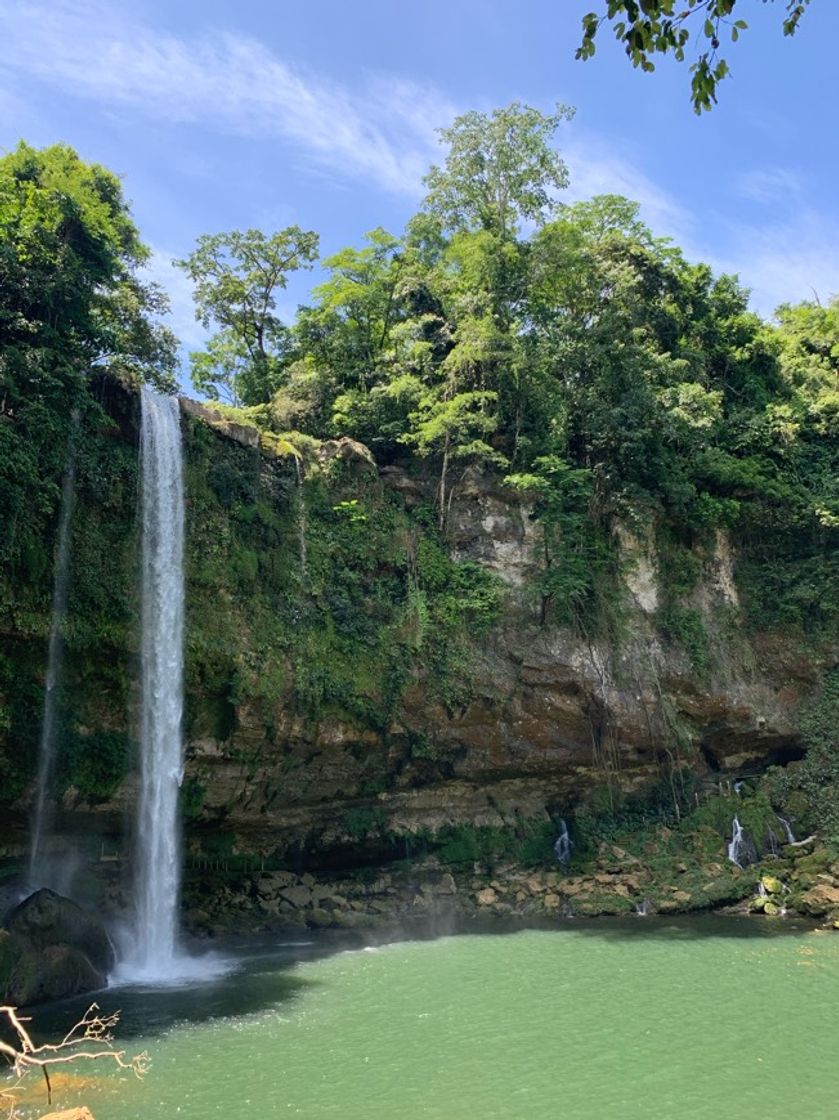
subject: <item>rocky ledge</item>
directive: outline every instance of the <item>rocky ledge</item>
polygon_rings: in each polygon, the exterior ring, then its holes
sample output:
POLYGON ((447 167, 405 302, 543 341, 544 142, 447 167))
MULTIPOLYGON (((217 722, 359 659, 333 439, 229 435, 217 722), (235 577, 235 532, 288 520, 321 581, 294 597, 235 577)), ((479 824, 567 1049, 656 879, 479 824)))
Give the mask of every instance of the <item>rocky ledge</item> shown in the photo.
POLYGON ((603 843, 583 871, 525 867, 512 863, 446 867, 433 857, 409 866, 396 865, 370 873, 323 877, 283 870, 241 877, 231 884, 194 879, 188 887, 187 927, 197 935, 278 930, 374 928, 420 920, 442 923, 485 917, 528 920, 721 910, 729 912, 763 912, 767 917, 787 914, 826 919, 829 925, 839 918, 839 860, 828 848, 785 848, 782 852, 744 869, 731 864, 725 857, 668 859, 666 849, 672 832, 663 826, 649 843, 649 858, 640 857, 615 844, 603 843))

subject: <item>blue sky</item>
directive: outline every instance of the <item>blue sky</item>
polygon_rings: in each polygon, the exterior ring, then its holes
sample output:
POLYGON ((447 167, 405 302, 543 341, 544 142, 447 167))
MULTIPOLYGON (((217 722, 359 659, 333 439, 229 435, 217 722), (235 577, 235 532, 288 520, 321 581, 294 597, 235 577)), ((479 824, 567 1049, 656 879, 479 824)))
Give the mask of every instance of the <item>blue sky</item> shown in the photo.
MULTIPOLYGON (((423 171, 440 155, 434 130, 469 108, 485 110, 519 99, 548 111, 557 100, 577 107, 576 117, 556 137, 571 172, 570 199, 609 191, 635 198, 656 233, 673 236, 690 257, 739 274, 759 310, 768 315, 778 302, 839 293, 839 150, 837 140, 839 2, 815 0, 792 41, 781 36, 782 1, 738 0, 751 27, 727 53, 735 75, 720 88, 720 105, 697 119, 688 104, 688 69, 664 59, 651 77, 634 70, 604 28, 595 60, 575 63, 581 16, 604 0, 428 0, 411 6, 387 0, 275 0, 203 1, 0 0, 0 148, 9 149, 21 137, 38 146, 62 140, 122 175, 142 236, 154 250, 151 272, 170 291, 174 326, 187 346, 200 344, 186 279, 171 266, 171 258, 187 253, 200 233, 255 226, 268 230, 294 223, 320 231, 323 254, 360 241, 365 231, 380 224, 397 233, 418 205, 423 171)), ((281 309, 289 317, 313 280, 310 275, 284 293, 281 309)))

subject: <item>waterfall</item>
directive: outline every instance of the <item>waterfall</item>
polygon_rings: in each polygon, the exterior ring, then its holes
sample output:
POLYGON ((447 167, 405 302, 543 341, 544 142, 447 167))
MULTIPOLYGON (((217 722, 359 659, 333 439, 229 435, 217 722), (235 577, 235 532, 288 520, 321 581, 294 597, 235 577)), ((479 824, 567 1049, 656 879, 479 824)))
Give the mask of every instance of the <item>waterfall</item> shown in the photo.
POLYGON ((732 823, 732 838, 727 848, 728 859, 738 867, 742 866, 739 860, 740 851, 743 841, 743 829, 736 814, 732 823))
POLYGON ((789 820, 782 816, 777 815, 777 819, 781 824, 784 830, 786 837, 786 842, 789 844, 795 844, 796 839, 789 820))
POLYGON ((135 959, 131 970, 150 978, 167 978, 176 964, 177 925, 180 879, 180 850, 178 800, 183 765, 182 748, 184 584, 183 569, 184 505, 179 405, 175 397, 163 397, 144 387, 141 395, 142 549, 141 737, 140 790, 138 806, 136 848, 137 861, 135 959))
POLYGON ((300 457, 294 456, 295 463, 298 493, 298 538, 301 587, 305 587, 307 572, 307 515, 305 494, 303 485, 304 481, 300 457))
POLYGON ((565 819, 560 819, 560 833, 554 844, 554 851, 557 859, 561 865, 566 866, 569 864, 571 857, 571 851, 574 845, 569 834, 565 819))
POLYGON ((51 856, 45 855, 44 846, 53 824, 49 801, 55 766, 57 720, 63 648, 62 628, 66 614, 70 551, 70 530, 75 491, 75 430, 78 425, 78 414, 74 412, 72 419, 74 427, 71 435, 67 464, 62 483, 56 552, 55 556, 51 619, 48 647, 46 685, 39 748, 39 764, 33 817, 28 880, 29 889, 33 891, 41 887, 55 887, 58 870, 52 865, 51 856))
POLYGON ((732 822, 732 836, 727 848, 728 859, 738 867, 742 868, 756 862, 758 858, 758 853, 754 840, 742 827, 736 815, 732 822))

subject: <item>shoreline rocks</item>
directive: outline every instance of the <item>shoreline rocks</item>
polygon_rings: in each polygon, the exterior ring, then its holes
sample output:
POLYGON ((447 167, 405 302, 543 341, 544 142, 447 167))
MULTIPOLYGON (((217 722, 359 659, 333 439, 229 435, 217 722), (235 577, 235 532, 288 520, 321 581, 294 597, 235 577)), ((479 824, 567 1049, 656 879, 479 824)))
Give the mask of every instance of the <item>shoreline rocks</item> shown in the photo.
POLYGON ((0 991, 7 1002, 18 1006, 53 1000, 103 988, 115 962, 114 950, 104 926, 99 920, 70 899, 48 889, 41 889, 32 894, 9 912, 0 931, 0 991))

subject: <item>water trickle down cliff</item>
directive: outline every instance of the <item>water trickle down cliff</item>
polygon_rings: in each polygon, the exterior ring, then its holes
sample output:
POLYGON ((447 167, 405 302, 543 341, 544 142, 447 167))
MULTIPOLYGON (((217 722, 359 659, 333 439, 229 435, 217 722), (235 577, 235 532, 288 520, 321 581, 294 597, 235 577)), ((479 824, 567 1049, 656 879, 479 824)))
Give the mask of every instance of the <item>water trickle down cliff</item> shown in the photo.
POLYGON ((56 764, 58 711, 63 653, 62 629, 67 611, 67 595, 70 564, 70 532, 75 493, 75 440, 78 418, 77 413, 74 417, 75 426, 69 445, 67 463, 62 483, 57 541, 54 564, 54 576, 42 723, 39 744, 38 772, 32 826, 28 881, 29 890, 45 887, 66 891, 64 861, 48 847, 52 826, 51 797, 56 764))

